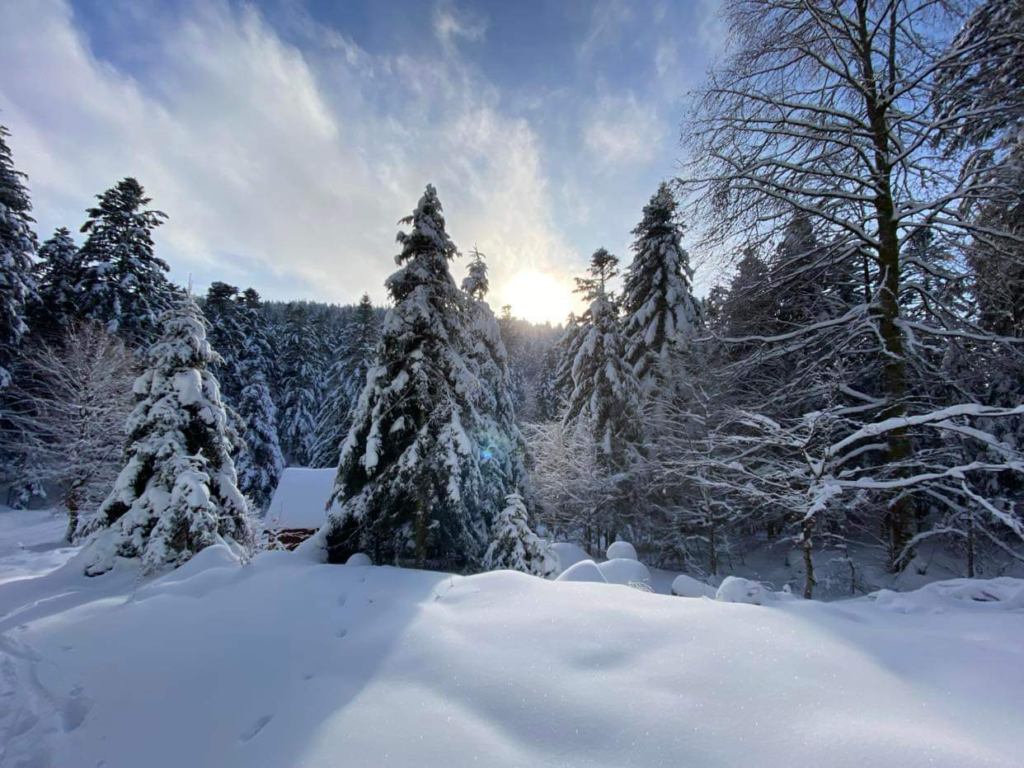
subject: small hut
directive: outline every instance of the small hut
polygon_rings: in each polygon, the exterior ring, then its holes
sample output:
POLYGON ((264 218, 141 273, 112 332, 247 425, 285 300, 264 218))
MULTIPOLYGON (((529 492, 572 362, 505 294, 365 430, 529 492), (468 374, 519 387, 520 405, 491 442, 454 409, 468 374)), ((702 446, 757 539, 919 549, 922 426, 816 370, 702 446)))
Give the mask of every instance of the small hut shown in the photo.
POLYGON ((292 549, 315 533, 326 521, 326 506, 333 490, 336 468, 316 469, 292 467, 284 470, 265 515, 264 526, 271 540, 288 549, 292 549))

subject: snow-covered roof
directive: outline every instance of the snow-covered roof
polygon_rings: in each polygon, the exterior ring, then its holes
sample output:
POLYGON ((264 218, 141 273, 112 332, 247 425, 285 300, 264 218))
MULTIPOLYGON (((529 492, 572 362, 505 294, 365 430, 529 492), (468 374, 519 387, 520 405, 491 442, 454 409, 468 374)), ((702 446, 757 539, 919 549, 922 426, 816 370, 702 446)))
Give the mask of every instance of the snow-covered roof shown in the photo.
POLYGON ((326 504, 332 492, 337 469, 314 469, 292 467, 284 470, 273 496, 265 517, 267 527, 274 529, 315 529, 321 527, 326 521, 326 504))

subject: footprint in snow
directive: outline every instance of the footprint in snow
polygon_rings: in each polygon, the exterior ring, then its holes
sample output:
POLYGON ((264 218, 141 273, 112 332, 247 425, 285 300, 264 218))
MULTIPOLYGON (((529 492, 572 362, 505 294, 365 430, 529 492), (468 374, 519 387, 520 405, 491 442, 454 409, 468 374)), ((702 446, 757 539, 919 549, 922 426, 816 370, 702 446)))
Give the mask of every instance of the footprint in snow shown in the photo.
POLYGON ((303 680, 306 681, 312 680, 315 676, 315 675, 311 673, 308 673, 303 675, 303 680))
POLYGON ((247 742, 256 737, 269 723, 272 719, 272 715, 264 715, 256 720, 240 737, 240 741, 247 742))
POLYGON ((344 594, 339 597, 337 601, 337 605, 340 607, 345 605, 347 600, 346 595, 345 596, 344 594))
POLYGON ((336 634, 336 635, 339 639, 343 638, 347 635, 348 631, 347 629, 340 629, 336 634))

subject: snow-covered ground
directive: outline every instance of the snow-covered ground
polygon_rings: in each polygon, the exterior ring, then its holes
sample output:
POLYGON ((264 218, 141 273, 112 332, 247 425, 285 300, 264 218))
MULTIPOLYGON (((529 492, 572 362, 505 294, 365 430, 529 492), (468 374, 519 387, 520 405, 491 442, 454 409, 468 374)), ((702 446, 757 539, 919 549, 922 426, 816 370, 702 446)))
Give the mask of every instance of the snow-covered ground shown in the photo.
POLYGON ((785 599, 758 606, 652 594, 622 585, 545 581, 509 571, 466 577, 391 568, 320 565, 298 553, 270 552, 241 567, 221 548, 208 549, 184 567, 155 581, 139 582, 130 568, 87 580, 60 539, 64 521, 45 514, 0 511, 0 766, 119 768, 274 766, 652 765, 1021 766, 1024 756, 1024 582, 1012 579, 942 582, 914 592, 827 603, 785 599))

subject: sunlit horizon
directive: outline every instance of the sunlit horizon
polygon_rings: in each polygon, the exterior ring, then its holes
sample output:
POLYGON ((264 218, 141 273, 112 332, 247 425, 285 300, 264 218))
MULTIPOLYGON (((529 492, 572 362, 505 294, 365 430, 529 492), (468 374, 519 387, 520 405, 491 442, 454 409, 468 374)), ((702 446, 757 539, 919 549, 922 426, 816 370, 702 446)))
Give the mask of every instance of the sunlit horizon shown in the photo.
POLYGON ((513 275, 507 283, 496 291, 496 301, 492 303, 494 310, 499 313, 503 306, 510 305, 512 316, 536 323, 549 322, 553 325, 563 324, 568 314, 579 310, 579 300, 572 291, 572 285, 569 278, 559 278, 551 274, 533 270, 524 270, 513 275))

